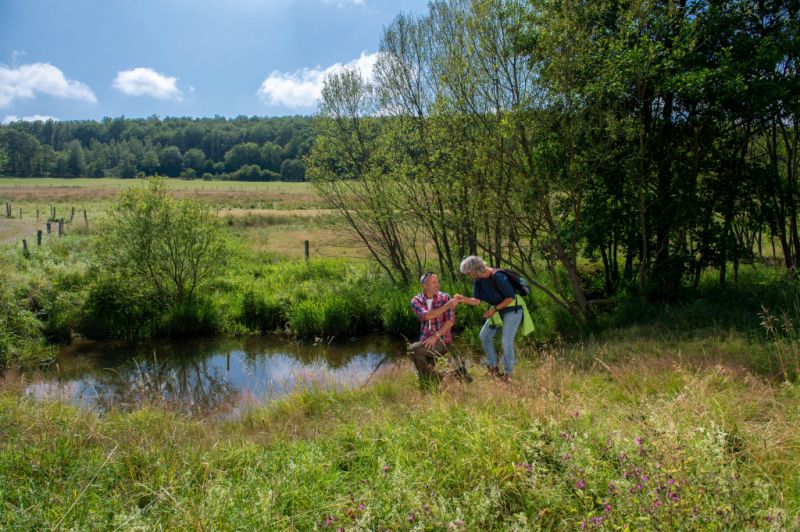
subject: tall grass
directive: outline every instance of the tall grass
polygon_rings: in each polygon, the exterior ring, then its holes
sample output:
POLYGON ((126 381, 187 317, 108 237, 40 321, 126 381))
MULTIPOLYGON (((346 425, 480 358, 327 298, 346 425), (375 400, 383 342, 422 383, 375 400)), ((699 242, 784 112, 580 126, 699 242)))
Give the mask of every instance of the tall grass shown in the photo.
MULTIPOLYGON (((771 385, 733 365, 705 366, 702 353, 688 350, 680 362, 669 347, 661 348, 662 362, 636 357, 587 371, 570 366, 576 348, 523 352, 515 386, 500 386, 479 373, 471 386, 447 382, 437 393, 420 392, 408 367, 396 368, 367 388, 340 392, 306 391, 252 410, 238 420, 194 419, 156 408, 101 416, 56 403, 35 403, 0 393, 0 480, 1 527, 12 529, 63 528, 367 529, 504 530, 603 528, 679 529, 792 529, 800 525, 800 472, 797 458, 798 388, 794 385, 771 385)), ((608 346, 611 351, 625 347, 624 341, 608 346)))

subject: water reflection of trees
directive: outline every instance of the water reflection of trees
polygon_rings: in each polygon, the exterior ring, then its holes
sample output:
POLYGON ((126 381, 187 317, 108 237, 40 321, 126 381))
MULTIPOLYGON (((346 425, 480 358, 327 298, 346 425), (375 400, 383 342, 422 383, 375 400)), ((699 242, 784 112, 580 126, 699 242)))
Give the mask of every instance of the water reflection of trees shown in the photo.
POLYGON ((228 411, 253 393, 247 388, 264 384, 257 381, 236 383, 232 379, 231 358, 235 368, 242 371, 246 380, 265 370, 267 374, 278 361, 297 361, 297 368, 287 375, 284 383, 267 383, 267 387, 275 386, 274 392, 291 391, 296 381, 312 382, 314 371, 323 376, 326 369, 337 371, 347 367, 356 358, 372 353, 370 364, 399 352, 402 346, 398 343, 380 337, 366 341, 323 344, 293 342, 271 337, 250 337, 242 339, 193 339, 174 341, 126 343, 115 342, 89 343, 73 347, 61 356, 54 369, 58 382, 83 382, 83 400, 93 397, 99 409, 130 409, 146 404, 163 405, 181 410, 202 413, 228 411))

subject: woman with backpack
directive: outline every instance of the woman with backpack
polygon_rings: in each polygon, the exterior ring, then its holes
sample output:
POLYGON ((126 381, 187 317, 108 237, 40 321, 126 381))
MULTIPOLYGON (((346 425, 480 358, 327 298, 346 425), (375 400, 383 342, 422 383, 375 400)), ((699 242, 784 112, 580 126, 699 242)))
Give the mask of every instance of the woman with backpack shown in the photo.
POLYGON ((473 298, 457 294, 453 298, 472 307, 484 302, 492 306, 483 315, 487 319, 480 332, 480 339, 486 355, 486 363, 489 374, 508 381, 513 373, 514 363, 514 340, 523 318, 523 306, 518 303, 515 290, 507 274, 500 270, 488 267, 482 258, 474 255, 466 258, 460 263, 460 271, 473 280, 473 298), (500 374, 498 370, 497 354, 493 342, 498 327, 492 323, 499 323, 500 319, 502 323, 501 343, 503 350, 503 361, 505 373, 500 374), (499 319, 494 315, 499 315, 499 319))

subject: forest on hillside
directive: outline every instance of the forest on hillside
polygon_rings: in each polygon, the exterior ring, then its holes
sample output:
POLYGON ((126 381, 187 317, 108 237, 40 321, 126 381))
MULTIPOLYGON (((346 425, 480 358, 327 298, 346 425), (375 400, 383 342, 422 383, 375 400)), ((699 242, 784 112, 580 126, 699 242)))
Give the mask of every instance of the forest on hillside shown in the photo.
POLYGON ((310 117, 241 117, 231 119, 222 117, 206 118, 105 118, 100 121, 18 121, 0 127, 0 174, 21 177, 118 177, 127 178, 156 174, 171 177, 256 181, 305 181, 305 167, 302 159, 308 152, 313 141, 310 117))

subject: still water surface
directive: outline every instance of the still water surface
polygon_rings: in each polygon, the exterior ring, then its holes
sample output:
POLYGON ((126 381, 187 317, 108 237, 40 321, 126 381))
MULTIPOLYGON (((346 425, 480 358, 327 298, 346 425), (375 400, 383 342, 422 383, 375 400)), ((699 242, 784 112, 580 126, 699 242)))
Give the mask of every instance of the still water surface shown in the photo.
POLYGON ((86 342, 74 344, 62 350, 55 364, 47 370, 26 377, 25 395, 39 399, 60 399, 99 411, 132 409, 143 404, 164 404, 187 412, 209 414, 236 414, 249 405, 267 402, 296 390, 309 389, 340 389, 362 386, 377 373, 393 365, 404 350, 403 343, 383 337, 374 337, 330 344, 297 343, 274 337, 250 337, 241 339, 198 339, 140 342, 86 342))

